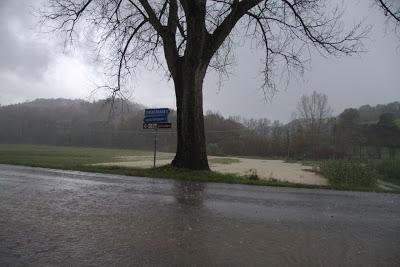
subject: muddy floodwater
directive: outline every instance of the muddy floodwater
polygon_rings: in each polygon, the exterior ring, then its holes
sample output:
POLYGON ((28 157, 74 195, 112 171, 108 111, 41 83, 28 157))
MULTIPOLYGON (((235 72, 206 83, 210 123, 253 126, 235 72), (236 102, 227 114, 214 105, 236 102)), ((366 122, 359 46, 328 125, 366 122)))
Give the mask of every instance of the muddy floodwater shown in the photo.
POLYGON ((400 266, 400 194, 343 192, 337 191, 264 187, 202 183, 192 183, 158 179, 119 176, 0 165, 0 266, 206 266, 400 266))
MULTIPOLYGON (((289 163, 282 160, 251 159, 234 157, 224 157, 208 156, 211 170, 223 173, 232 173, 242 175, 248 175, 254 171, 260 179, 269 179, 271 178, 294 183, 317 185, 328 185, 328 180, 312 171, 312 167, 303 165, 300 163, 289 163), (221 159, 223 163, 217 161, 221 159), (228 160, 228 162, 223 162, 223 160, 228 160)), ((149 168, 153 166, 153 156, 128 156, 126 157, 118 157, 114 162, 98 163, 93 165, 113 166, 132 167, 149 168)), ((157 161, 157 166, 160 166, 170 164, 173 158, 173 154, 167 153, 161 153, 157 161)))

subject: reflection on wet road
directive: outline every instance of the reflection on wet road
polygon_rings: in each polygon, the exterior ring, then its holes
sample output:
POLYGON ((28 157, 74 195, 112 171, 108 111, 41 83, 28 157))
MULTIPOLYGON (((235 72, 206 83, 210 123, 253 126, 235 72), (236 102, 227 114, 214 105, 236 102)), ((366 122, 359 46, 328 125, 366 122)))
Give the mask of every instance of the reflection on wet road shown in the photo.
POLYGON ((0 165, 0 266, 52 265, 71 266, 94 266, 165 265, 184 266, 189 265, 272 266, 400 266, 400 195, 388 194, 344 192, 323 190, 293 189, 216 184, 204 184, 155 179, 118 176, 0 165))

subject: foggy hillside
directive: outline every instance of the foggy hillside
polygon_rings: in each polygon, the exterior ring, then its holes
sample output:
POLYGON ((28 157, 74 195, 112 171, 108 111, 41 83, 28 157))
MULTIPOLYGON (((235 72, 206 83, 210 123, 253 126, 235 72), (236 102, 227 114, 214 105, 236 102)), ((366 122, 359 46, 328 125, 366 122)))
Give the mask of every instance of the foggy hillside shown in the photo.
MULTIPOLYGON (((300 119, 294 120, 285 125, 276 120, 272 122, 267 119, 245 119, 238 117, 225 118, 219 114, 208 111, 205 117, 205 125, 207 136, 207 145, 208 153, 214 155, 241 155, 302 158, 319 157, 325 158, 335 156, 342 157, 352 155, 362 147, 365 153, 375 153, 379 156, 381 148, 389 148, 393 146, 398 146, 399 128, 388 128, 387 123, 383 126, 385 119, 393 122, 395 126, 399 122, 400 114, 400 102, 395 102, 384 105, 373 106, 365 105, 357 109, 348 109, 336 118, 331 118, 324 120, 319 135, 318 154, 315 154, 315 136, 311 135, 305 121, 300 119), (379 136, 385 136, 385 143, 379 136), (347 113, 354 114, 350 117, 347 113)), ((30 102, 0 107, 0 143, 20 143, 77 146, 132 148, 151 150, 153 145, 153 130, 142 130, 144 105, 116 100, 111 108, 111 102, 104 100, 93 102, 81 100, 59 99, 38 99, 30 102)), ((176 136, 175 129, 160 130, 159 139, 159 150, 174 152, 176 144, 176 136)), ((171 124, 176 125, 175 113, 171 111, 170 118, 171 124)))

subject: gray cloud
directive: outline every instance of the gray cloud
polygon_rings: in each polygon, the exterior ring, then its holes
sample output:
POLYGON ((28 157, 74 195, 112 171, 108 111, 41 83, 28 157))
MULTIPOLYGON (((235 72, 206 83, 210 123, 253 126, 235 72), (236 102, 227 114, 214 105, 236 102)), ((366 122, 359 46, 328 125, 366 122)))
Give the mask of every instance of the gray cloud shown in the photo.
MULTIPOLYGON (((258 118, 263 117, 287 121, 296 107, 297 102, 301 95, 315 90, 327 94, 331 105, 337 113, 348 107, 355 107, 365 104, 377 104, 400 100, 400 40, 388 29, 386 33, 385 17, 380 10, 371 7, 371 1, 349 1, 345 21, 352 23, 366 18, 366 22, 374 25, 374 29, 365 44, 369 52, 350 58, 324 58, 314 54, 308 70, 303 78, 293 80, 285 91, 284 82, 278 80, 281 89, 272 102, 265 102, 263 94, 259 89, 262 78, 258 75, 261 67, 262 51, 254 51, 247 45, 236 49, 236 65, 230 70, 232 74, 223 84, 222 89, 218 90, 216 74, 207 74, 204 91, 204 109, 218 111, 225 115, 240 115, 248 118, 253 117, 258 118)), ((63 54, 56 36, 37 36, 36 19, 32 14, 32 9, 39 5, 41 1, 31 0, 0 0, 0 103, 5 104, 42 97, 87 97, 94 86, 92 80, 101 80, 101 75, 93 70, 98 67, 92 64, 86 51, 69 55, 63 54)), ((160 77, 159 73, 143 70, 135 77, 133 100, 149 106, 165 106, 174 107, 175 103, 173 84, 160 77)))
POLYGON ((0 104, 14 103, 33 99, 39 97, 57 97, 84 98, 89 96, 90 89, 93 89, 93 82, 96 78, 93 77, 92 70, 87 64, 88 63, 72 51, 69 55, 63 53, 63 48, 60 44, 60 40, 59 36, 44 33, 40 32, 37 13, 43 2, 42 0, 0 0, 0 104))
POLYGON ((0 63, 0 72, 12 72, 24 79, 29 78, 40 79, 44 71, 46 70, 50 63, 52 58, 49 52, 49 48, 45 43, 33 42, 29 40, 22 40, 12 31, 3 24, 0 28, 0 34, 2 37, 0 40, 0 48, 1 46, 0 55, 1 60, 0 63))
POLYGON ((32 29, 35 24, 31 11, 32 6, 26 4, 26 1, 2 1, 0 8, 0 59, 0 70, 3 74, 7 73, 18 76, 24 79, 41 79, 43 74, 51 63, 52 57, 49 44, 35 38, 35 33, 32 29))

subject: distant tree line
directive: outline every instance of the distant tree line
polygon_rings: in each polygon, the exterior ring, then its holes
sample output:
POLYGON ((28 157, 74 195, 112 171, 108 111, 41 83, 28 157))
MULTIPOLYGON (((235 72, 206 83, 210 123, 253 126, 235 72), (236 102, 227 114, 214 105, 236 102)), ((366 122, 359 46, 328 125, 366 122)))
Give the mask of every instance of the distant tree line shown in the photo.
MULTIPOLYGON (((400 102, 373 106, 366 105, 356 109, 352 108, 344 110, 339 116, 334 117, 325 95, 315 92, 310 95, 305 95, 300 99, 294 118, 286 124, 264 118, 260 119, 245 119, 237 116, 226 118, 217 113, 209 111, 205 113, 205 124, 208 155, 233 155, 256 156, 299 159, 346 158, 380 158, 384 156, 394 157, 400 148, 400 102)), ((112 102, 105 100, 90 102, 79 100, 57 99, 38 99, 30 102, 0 107, 0 143, 20 143, 74 146, 107 147, 145 149, 152 149, 154 138, 152 130, 142 130, 144 106, 135 103, 116 100, 112 102)), ((176 149, 176 130, 159 130, 158 141, 160 150, 172 152, 176 149)), ((171 123, 176 126, 176 114, 173 110, 170 116, 171 123)))

